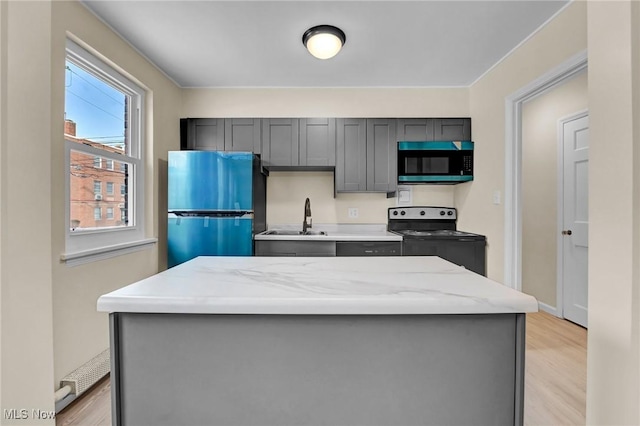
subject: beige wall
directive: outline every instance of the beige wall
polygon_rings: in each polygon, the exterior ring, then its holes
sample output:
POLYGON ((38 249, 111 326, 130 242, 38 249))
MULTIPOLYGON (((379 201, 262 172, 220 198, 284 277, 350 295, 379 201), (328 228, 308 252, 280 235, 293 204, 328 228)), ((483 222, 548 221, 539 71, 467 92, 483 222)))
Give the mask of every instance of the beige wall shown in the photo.
POLYGON ((344 88, 304 88, 275 89, 184 89, 182 116, 194 118, 203 117, 437 117, 467 117, 469 112, 469 92, 467 88, 442 89, 344 88))
MULTIPOLYGON (((2 424, 27 424, 25 420, 4 420, 4 409, 53 410, 53 362, 51 228, 49 217, 52 196, 49 184, 52 167, 50 159, 52 148, 50 144, 51 134, 51 2, 0 2, 0 115, 0 325, 0 391, 2 396, 0 414, 2 424)), ((49 420, 40 424, 54 424, 49 420)), ((30 424, 39 423, 30 418, 30 424)))
MULTIPOLYGON (((387 198, 385 193, 339 193, 334 199, 334 177, 333 172, 272 172, 268 179, 267 201, 268 199, 267 221, 270 226, 280 224, 302 224, 305 198, 309 197, 311 202, 313 223, 318 224, 334 223, 349 224, 354 223, 387 224, 387 208, 396 206, 396 198, 387 198), (359 214, 357 219, 348 217, 348 208, 358 208, 359 214)), ((453 192, 449 186, 412 185, 413 205, 453 206, 453 192)))
MULTIPOLYGON (((182 117, 393 117, 469 117, 469 90, 464 88, 440 89, 334 89, 184 89, 182 117)), ((396 198, 387 199, 385 194, 375 193, 340 193, 334 198, 333 173, 303 172, 279 172, 270 174, 267 183, 267 219, 269 224, 301 223, 305 197, 311 197, 314 223, 386 223, 387 208, 396 204, 396 198), (351 207, 359 208, 359 218, 349 219, 346 210, 351 207)), ((413 205, 453 206, 454 186, 440 186, 418 185, 413 187, 413 205)))
POLYGON ((587 424, 640 425, 640 309, 640 124, 638 119, 640 111, 640 6, 637 2, 621 1, 617 2, 588 2, 590 144, 589 179, 589 210, 590 224, 589 247, 589 331, 587 365, 587 424))
POLYGON ((55 382, 108 347, 108 314, 96 312, 96 300, 100 295, 153 274, 165 267, 166 221, 160 211, 166 211, 165 163, 168 150, 179 149, 179 108, 182 91, 76 1, 53 2, 52 89, 53 94, 51 135, 52 145, 52 216, 53 307, 55 382), (65 237, 64 200, 64 145, 63 130, 64 108, 64 68, 66 31, 121 69, 147 89, 147 109, 146 138, 147 162, 146 187, 148 191, 145 204, 147 236, 159 238, 158 247, 79 266, 71 267, 59 262, 59 255, 64 252, 65 237))
MULTIPOLYGON (((100 295, 155 273, 165 265, 166 222, 160 212, 166 210, 164 169, 167 150, 179 148, 179 111, 181 91, 76 1, 35 1, 3 2, 0 7, 0 89, 3 98, 0 107, 0 207, 1 340, 0 344, 2 409, 53 409, 53 394, 61 378, 108 347, 108 314, 96 313, 96 301, 100 295), (146 234, 161 241, 156 247, 80 266, 70 267, 60 262, 60 255, 65 251, 64 140, 63 135, 65 38, 68 31, 148 89, 146 135, 147 161, 146 234)), ((21 424, 35 424, 31 417, 28 422, 17 420, 21 424)))
POLYGON ((574 2, 553 20, 470 88, 470 111, 473 122, 473 137, 475 142, 474 165, 475 181, 471 184, 457 185, 455 189, 455 204, 460 212, 458 223, 460 229, 487 235, 488 244, 487 253, 487 273, 490 278, 502 282, 504 277, 504 205, 493 204, 493 191, 499 191, 503 200, 505 184, 505 98, 572 56, 586 49, 586 2, 574 2))
POLYGON ((551 307, 556 307, 557 269, 557 223, 558 167, 558 119, 588 108, 587 73, 584 72, 564 84, 524 104, 522 111, 522 291, 529 294, 551 307))

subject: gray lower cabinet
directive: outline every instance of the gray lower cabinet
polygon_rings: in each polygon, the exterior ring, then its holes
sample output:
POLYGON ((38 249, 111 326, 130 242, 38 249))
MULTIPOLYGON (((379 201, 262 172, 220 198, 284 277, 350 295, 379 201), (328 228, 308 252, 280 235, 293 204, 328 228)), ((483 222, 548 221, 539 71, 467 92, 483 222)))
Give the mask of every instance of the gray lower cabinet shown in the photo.
POLYGON ((314 240, 310 241, 296 240, 255 240, 255 256, 284 256, 293 257, 297 256, 316 257, 336 256, 336 245, 335 241, 320 241, 314 240))
POLYGON ((397 140, 395 119, 337 119, 336 185, 336 192, 392 192, 396 190, 397 184, 396 144, 397 140))
POLYGON ((187 141, 186 148, 192 150, 224 150, 224 141, 225 119, 217 118, 204 118, 200 119, 187 119, 187 141))
MULTIPOLYGON (((117 426, 134 425, 298 425, 420 425, 519 426, 523 425, 525 340, 525 314, 423 315, 249 315, 138 313, 110 313, 112 404, 112 424, 117 426)), ((304 276, 294 277, 278 277, 281 286, 305 286, 304 276)), ((326 283, 335 292, 341 285, 337 283, 326 283)), ((381 290, 373 284, 371 295, 381 290)))
POLYGON ((257 154, 261 154, 261 119, 247 118, 225 118, 224 145, 224 150, 229 151, 243 151, 252 152, 257 154))

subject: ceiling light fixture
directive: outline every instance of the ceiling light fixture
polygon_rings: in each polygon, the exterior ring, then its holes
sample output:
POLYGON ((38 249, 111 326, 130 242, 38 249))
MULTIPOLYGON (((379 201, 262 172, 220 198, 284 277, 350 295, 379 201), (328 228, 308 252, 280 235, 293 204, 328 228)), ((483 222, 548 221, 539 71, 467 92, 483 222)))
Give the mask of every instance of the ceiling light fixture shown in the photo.
POLYGON ((339 52, 346 41, 346 36, 344 32, 335 26, 327 25, 319 25, 309 29, 303 34, 302 41, 304 45, 313 56, 320 59, 328 59, 334 56, 339 52))

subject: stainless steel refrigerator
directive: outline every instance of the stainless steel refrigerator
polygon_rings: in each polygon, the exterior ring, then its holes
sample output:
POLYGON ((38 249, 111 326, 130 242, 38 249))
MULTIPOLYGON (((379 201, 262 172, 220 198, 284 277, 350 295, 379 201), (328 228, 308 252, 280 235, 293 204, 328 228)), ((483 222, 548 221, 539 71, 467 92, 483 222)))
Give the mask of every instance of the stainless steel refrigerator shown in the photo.
POLYGON ((266 172, 262 169, 259 157, 249 152, 195 151, 170 151, 168 157, 168 266, 172 267, 198 256, 253 256, 253 235, 266 230, 266 172))

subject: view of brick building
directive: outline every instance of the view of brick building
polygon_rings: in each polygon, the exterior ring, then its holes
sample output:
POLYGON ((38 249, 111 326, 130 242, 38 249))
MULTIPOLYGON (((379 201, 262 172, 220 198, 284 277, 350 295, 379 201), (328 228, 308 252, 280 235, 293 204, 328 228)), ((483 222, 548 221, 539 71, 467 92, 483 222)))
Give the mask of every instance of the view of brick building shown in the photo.
MULTIPOLYGON (((71 230, 81 230, 127 225, 128 198, 127 183, 127 164, 111 159, 79 152, 72 149, 70 157, 70 224, 71 230)), ((76 123, 71 120, 65 120, 64 132, 66 141, 92 146, 107 152, 123 154, 123 146, 113 145, 106 145, 102 143, 76 137, 76 123)))

